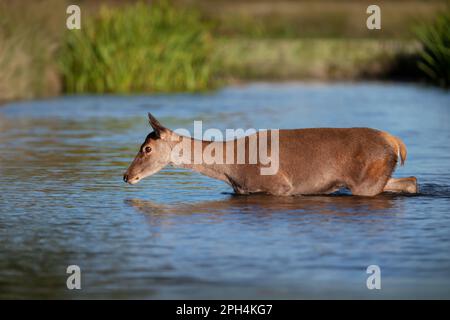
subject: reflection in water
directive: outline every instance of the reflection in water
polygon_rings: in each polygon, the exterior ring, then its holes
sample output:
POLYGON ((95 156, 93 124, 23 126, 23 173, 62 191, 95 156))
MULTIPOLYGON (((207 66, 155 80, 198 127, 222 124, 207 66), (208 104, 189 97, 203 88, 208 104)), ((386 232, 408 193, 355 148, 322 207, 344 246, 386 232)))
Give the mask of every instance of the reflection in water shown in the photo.
POLYGON ((396 205, 395 200, 398 196, 384 194, 374 198, 355 197, 348 195, 303 196, 287 197, 278 197, 254 194, 256 195, 231 195, 224 200, 207 201, 191 204, 176 204, 168 205, 158 204, 147 200, 129 199, 125 200, 126 203, 143 213, 153 215, 175 214, 184 215, 203 213, 213 214, 221 213, 225 214, 230 213, 252 214, 263 215, 276 214, 282 212, 296 214, 317 214, 344 215, 382 214, 386 213, 396 205))
POLYGON ((230 88, 208 95, 66 97, 58 99, 9 104, 0 109, 0 298, 332 298, 375 297, 365 287, 366 267, 371 264, 381 265, 384 289, 375 296, 386 298, 425 297, 450 297, 450 144, 450 95, 442 91, 412 86, 373 84, 304 85, 300 84, 262 85, 230 88), (204 128, 275 128, 368 126, 388 131, 403 138, 408 148, 406 165, 397 169, 396 176, 418 176, 421 192, 418 196, 384 194, 374 198, 354 197, 342 193, 330 196, 274 197, 264 195, 234 196, 226 184, 185 170, 168 168, 134 186, 124 185, 122 175, 148 131, 146 112, 152 112, 170 128, 192 127, 192 120, 204 120, 204 128), (83 275, 82 290, 76 292, 65 289, 66 269, 69 264, 79 264, 83 275))

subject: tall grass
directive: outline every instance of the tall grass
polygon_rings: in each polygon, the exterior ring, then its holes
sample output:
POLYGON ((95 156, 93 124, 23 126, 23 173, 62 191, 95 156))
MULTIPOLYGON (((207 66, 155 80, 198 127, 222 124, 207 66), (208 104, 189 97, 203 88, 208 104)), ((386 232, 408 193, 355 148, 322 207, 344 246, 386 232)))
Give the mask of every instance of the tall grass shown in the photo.
POLYGON ((151 5, 139 3, 123 7, 102 8, 96 17, 87 18, 81 29, 76 31, 69 31, 61 54, 61 66, 66 91, 74 93, 90 92, 94 93, 115 92, 123 93, 136 92, 163 92, 204 90, 211 87, 213 71, 211 65, 210 53, 212 49, 212 40, 209 35, 207 27, 196 12, 186 9, 176 9, 167 1, 155 1, 151 5))
POLYGON ((446 11, 437 16, 436 20, 432 24, 423 26, 417 30, 417 34, 420 41, 422 43, 423 49, 420 53, 421 58, 419 64, 419 68, 433 81, 437 84, 443 87, 450 87, 450 5, 446 11))

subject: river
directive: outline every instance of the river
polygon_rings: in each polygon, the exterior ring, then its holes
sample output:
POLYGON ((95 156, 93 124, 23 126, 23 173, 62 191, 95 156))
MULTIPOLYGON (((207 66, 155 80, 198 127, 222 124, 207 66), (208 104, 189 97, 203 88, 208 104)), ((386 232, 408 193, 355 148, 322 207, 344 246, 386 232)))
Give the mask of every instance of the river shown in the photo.
POLYGON ((202 94, 106 96, 68 96, 52 99, 8 103, 0 108, 0 298, 141 298, 145 299, 188 298, 286 298, 450 298, 450 93, 439 89, 408 84, 376 83, 285 83, 279 84, 255 83, 202 94), (193 128, 193 120, 203 120, 203 128, 238 128, 371 127, 385 130, 402 138, 408 149, 406 164, 396 170, 395 177, 415 175, 418 179, 421 192, 417 195, 382 195, 372 198, 353 197, 344 192, 328 196, 290 197, 236 196, 226 184, 183 169, 167 168, 133 186, 123 183, 122 176, 150 129, 146 118, 149 111, 170 128, 193 128), (68 290, 66 285, 68 265, 78 265, 81 270, 81 290, 68 290), (381 290, 367 290, 368 265, 379 265, 381 272, 381 290))

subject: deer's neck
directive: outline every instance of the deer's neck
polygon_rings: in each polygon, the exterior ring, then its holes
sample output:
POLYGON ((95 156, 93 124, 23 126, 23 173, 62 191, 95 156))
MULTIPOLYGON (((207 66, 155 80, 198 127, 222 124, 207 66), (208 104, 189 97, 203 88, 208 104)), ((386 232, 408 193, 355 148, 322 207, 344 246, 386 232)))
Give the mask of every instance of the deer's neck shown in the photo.
MULTIPOLYGON (((178 161, 172 160, 171 164, 176 167, 187 168, 207 176, 213 178, 228 182, 228 176, 231 170, 230 165, 224 164, 226 163, 220 164, 214 163, 210 164, 206 163, 204 155, 205 155, 205 150, 208 146, 210 148, 215 146, 223 150, 223 157, 225 157, 226 143, 228 142, 217 142, 198 140, 186 137, 180 137, 180 141, 173 147, 184 150, 181 163, 179 157, 178 161)), ((211 154, 208 151, 207 154, 211 154)))

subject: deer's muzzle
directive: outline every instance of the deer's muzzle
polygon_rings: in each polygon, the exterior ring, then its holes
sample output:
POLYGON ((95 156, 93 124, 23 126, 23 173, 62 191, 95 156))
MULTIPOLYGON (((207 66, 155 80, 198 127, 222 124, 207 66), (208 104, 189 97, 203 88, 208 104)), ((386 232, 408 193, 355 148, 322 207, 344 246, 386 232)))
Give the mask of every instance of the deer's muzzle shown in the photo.
POLYGON ((131 177, 126 173, 125 173, 123 177, 123 181, 126 183, 133 184, 137 183, 140 179, 140 177, 139 176, 131 177))

